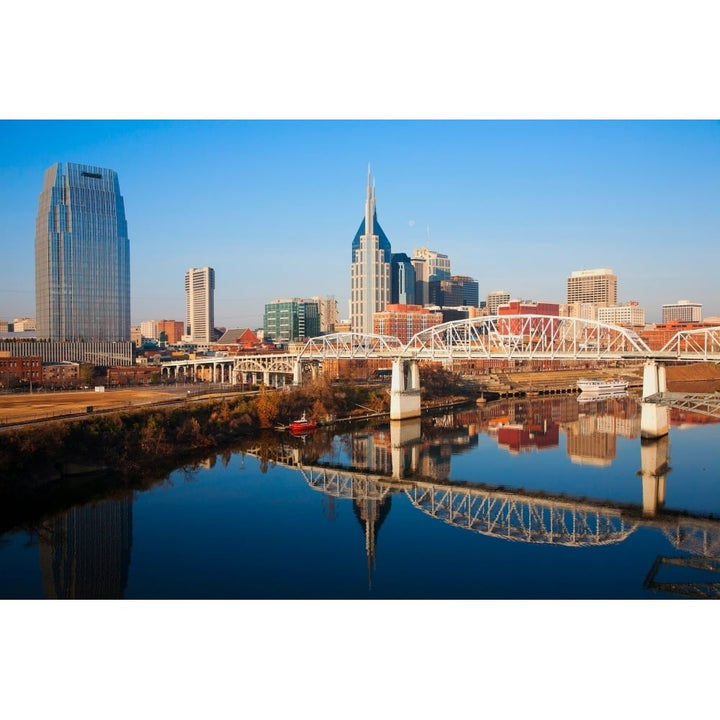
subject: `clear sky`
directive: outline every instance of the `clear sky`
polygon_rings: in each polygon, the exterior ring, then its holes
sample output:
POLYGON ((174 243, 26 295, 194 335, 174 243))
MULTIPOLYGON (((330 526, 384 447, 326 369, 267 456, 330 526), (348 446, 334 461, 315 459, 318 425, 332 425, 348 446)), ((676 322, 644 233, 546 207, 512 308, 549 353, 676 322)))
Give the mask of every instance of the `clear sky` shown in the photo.
POLYGON ((378 219, 397 253, 424 246, 449 255, 453 273, 477 278, 481 297, 494 290, 506 290, 514 298, 565 302, 567 275, 578 269, 610 268, 617 274, 619 302, 635 300, 646 308, 647 321, 659 321, 661 304, 686 299, 702 303, 705 315, 720 315, 720 124, 716 121, 343 120, 111 121, 8 120, 0 123, 0 319, 35 315, 34 276, 34 227, 44 170, 58 160, 85 163, 116 169, 125 203, 131 246, 132 324, 148 319, 184 319, 184 274, 189 268, 209 265, 216 270, 216 325, 261 327, 264 303, 278 297, 336 296, 342 318, 348 315, 351 241, 363 217, 368 163, 376 183, 378 219))

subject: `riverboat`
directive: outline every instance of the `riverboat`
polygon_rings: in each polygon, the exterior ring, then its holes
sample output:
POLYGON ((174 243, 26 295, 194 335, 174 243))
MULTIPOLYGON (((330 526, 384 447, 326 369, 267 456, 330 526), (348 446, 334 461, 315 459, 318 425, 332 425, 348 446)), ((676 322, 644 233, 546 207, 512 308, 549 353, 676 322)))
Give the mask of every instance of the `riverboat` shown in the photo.
POLYGON ((621 393, 627 391, 629 382, 622 380, 592 379, 579 379, 576 384, 582 392, 598 394, 612 394, 621 393))
POLYGON ((316 421, 308 420, 305 413, 303 413, 301 418, 290 423, 289 428, 290 433, 294 435, 301 435, 312 431, 316 429, 317 425, 316 421))

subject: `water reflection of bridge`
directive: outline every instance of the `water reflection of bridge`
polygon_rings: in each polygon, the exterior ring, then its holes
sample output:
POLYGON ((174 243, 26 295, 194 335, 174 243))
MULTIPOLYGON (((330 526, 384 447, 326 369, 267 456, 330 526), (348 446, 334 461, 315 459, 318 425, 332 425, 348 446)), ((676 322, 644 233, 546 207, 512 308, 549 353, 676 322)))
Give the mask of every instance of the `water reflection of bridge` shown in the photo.
MULTIPOLYGON (((508 540, 580 547, 605 545, 620 542, 641 526, 655 527, 661 530, 676 549, 699 555, 720 557, 720 520, 711 516, 692 516, 683 511, 661 510, 648 517, 643 505, 628 503, 611 503, 583 498, 490 486, 483 484, 415 478, 396 479, 389 475, 324 465, 310 465, 302 462, 300 448, 284 448, 271 460, 276 464, 287 466, 299 472, 310 487, 331 497, 356 501, 374 500, 380 502, 394 493, 403 492, 415 507, 429 515, 457 527, 508 540)), ((247 454, 254 455, 252 448, 247 454)))
POLYGON ((423 466, 419 443, 419 421, 409 431, 407 422, 392 428, 391 467, 369 469, 305 461, 303 446, 254 447, 246 452, 297 471, 311 488, 331 498, 351 501, 364 527, 370 576, 375 559, 377 531, 389 511, 391 496, 403 493, 414 507, 425 514, 449 525, 482 535, 509 541, 581 548, 608 546, 623 542, 639 528, 651 528, 660 531, 675 550, 688 555, 680 558, 659 558, 646 580, 646 587, 701 597, 720 596, 720 583, 715 580, 720 569, 720 518, 665 508, 665 477, 668 471, 669 439, 641 443, 641 465, 642 503, 617 502, 569 495, 423 476, 415 471, 423 466), (664 567, 681 564, 687 569, 701 569, 714 575, 712 582, 662 583, 655 577, 664 567))

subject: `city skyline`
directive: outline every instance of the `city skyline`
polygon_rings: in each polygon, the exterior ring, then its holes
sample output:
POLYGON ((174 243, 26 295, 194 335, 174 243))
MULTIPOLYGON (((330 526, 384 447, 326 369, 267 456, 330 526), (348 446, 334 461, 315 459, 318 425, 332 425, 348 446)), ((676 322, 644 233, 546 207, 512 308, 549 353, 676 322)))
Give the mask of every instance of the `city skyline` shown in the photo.
POLYGON ((720 315, 720 291, 712 274, 720 259, 720 161, 720 123, 713 121, 464 121, 329 121, 2 121, 2 160, 0 167, 0 239, 6 254, 0 270, 0 320, 35 316, 33 227, 44 171, 55 162, 75 162, 113 168, 121 179, 130 243, 131 273, 131 325, 150 319, 183 319, 185 311, 184 277, 188 267, 216 267, 215 324, 227 327, 261 327, 264 305, 275 297, 335 296, 341 318, 349 318, 350 272, 349 248, 364 208, 367 166, 372 165, 381 222, 394 252, 411 254, 419 246, 449 255, 453 272, 477 279, 480 299, 499 289, 516 299, 563 302, 567 277, 576 270, 608 267, 618 276, 618 302, 636 301, 646 309, 647 322, 660 322, 663 305, 685 299, 702 304, 704 316, 720 315))

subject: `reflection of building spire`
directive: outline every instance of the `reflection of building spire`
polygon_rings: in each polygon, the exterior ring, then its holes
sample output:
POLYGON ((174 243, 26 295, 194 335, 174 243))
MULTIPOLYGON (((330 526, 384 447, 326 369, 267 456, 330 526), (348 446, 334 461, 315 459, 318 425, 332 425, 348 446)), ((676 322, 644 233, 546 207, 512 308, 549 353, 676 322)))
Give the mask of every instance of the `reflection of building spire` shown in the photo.
POLYGON ((353 503, 354 512, 360 523, 365 536, 365 546, 367 558, 368 580, 369 591, 372 587, 372 579, 376 558, 377 538, 380 528, 391 508, 391 496, 386 496, 382 500, 372 499, 355 499, 353 503))

